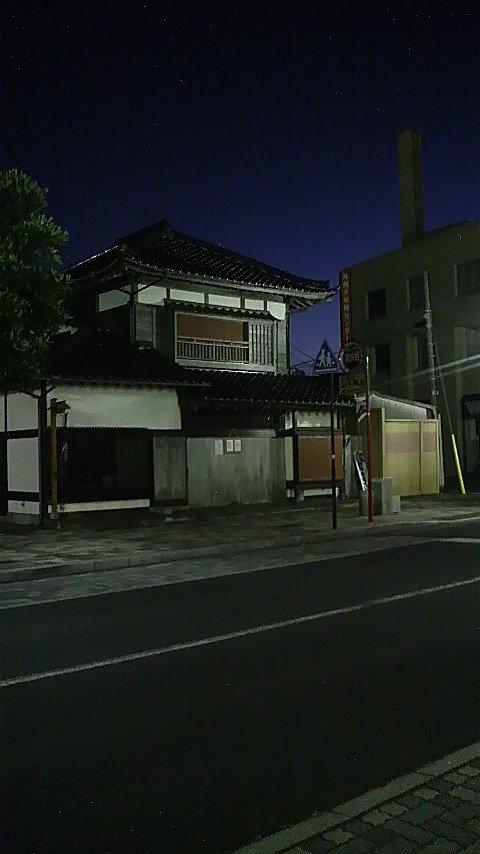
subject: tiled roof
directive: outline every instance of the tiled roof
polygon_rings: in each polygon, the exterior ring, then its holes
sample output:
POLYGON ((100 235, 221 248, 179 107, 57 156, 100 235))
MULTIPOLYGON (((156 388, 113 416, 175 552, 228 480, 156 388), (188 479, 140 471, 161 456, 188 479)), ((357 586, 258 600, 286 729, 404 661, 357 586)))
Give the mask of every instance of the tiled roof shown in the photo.
POLYGON ((59 378, 82 381, 114 381, 132 383, 148 383, 168 385, 178 385, 195 384, 195 381, 182 366, 155 350, 141 349, 136 345, 124 341, 111 332, 84 329, 73 334, 65 333, 57 337, 50 348, 45 364, 46 372, 50 378, 59 378))
MULTIPOLYGON (((200 406, 215 407, 262 407, 283 409, 288 408, 324 408, 330 404, 331 388, 329 376, 310 376, 282 374, 215 371, 192 369, 186 369, 189 376, 197 381, 206 380, 210 385, 201 389, 199 400, 200 406)), ((335 395, 337 404, 347 407, 354 407, 353 398, 338 395, 338 378, 335 376, 335 395)))
MULTIPOLYGON (((278 410, 297 408, 323 409, 330 404, 330 377, 263 373, 205 370, 184 368, 154 349, 141 349, 136 345, 124 341, 111 332, 85 329, 72 334, 68 332, 58 336, 50 347, 45 366, 45 374, 51 379, 80 382, 112 382, 120 384, 149 384, 189 388, 189 402, 197 406, 211 408, 248 408, 278 410)), ((338 396, 338 380, 335 379, 337 405, 354 406, 353 399, 338 396)))
POLYGON ((219 246, 208 243, 174 231, 170 227, 166 219, 141 230, 117 239, 112 247, 67 269, 74 280, 103 270, 110 265, 133 262, 161 270, 199 277, 250 284, 255 288, 263 288, 297 291, 309 295, 317 295, 319 299, 330 293, 328 281, 309 279, 267 265, 219 246))

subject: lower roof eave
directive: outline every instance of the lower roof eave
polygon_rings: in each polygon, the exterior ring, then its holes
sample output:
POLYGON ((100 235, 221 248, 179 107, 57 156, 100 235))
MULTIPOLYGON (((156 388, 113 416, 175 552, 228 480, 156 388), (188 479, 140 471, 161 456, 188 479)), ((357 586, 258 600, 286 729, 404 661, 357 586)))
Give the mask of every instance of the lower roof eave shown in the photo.
POLYGON ((47 382, 59 385, 76 385, 89 386, 93 385, 112 386, 163 388, 193 388, 197 389, 209 387, 209 383, 196 382, 189 380, 168 380, 138 379, 132 378, 128 379, 109 377, 89 377, 50 375, 44 378, 47 382))
MULTIPOLYGON (((205 399, 197 403, 197 406, 202 409, 232 409, 243 410, 247 409, 280 414, 294 411, 323 412, 330 410, 330 401, 322 402, 289 401, 279 402, 213 399, 205 399)), ((335 411, 342 410, 355 411, 355 404, 350 402, 335 401, 334 405, 335 411)))

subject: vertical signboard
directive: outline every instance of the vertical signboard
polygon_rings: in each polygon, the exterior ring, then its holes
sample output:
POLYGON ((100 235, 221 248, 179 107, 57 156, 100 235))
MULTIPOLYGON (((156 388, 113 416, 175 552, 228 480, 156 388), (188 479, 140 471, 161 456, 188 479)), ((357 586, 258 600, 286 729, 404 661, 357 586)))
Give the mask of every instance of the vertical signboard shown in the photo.
POLYGON ((352 339, 351 318, 351 274, 349 270, 342 270, 339 275, 340 295, 340 299, 341 341, 342 347, 349 343, 352 339))

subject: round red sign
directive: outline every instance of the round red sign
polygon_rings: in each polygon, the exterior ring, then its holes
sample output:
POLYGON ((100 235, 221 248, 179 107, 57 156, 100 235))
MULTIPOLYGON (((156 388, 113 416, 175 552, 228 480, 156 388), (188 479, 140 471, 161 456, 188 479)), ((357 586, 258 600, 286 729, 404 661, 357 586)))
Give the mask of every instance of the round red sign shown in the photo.
POLYGON ((362 347, 355 342, 348 342, 341 350, 339 356, 339 361, 344 372, 348 373, 361 367, 364 356, 362 347))

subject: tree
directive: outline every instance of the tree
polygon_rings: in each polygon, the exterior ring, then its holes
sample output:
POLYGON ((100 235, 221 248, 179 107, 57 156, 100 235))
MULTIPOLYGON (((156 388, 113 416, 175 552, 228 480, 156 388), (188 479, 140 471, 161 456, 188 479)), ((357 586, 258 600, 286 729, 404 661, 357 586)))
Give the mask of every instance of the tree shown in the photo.
POLYGON ((27 175, 13 168, 6 172, 0 172, 0 384, 5 391, 29 387, 41 373, 42 364, 50 342, 55 334, 68 320, 65 302, 70 286, 69 278, 58 271, 61 265, 60 251, 68 239, 68 234, 54 223, 53 219, 45 214, 48 192, 27 175))

